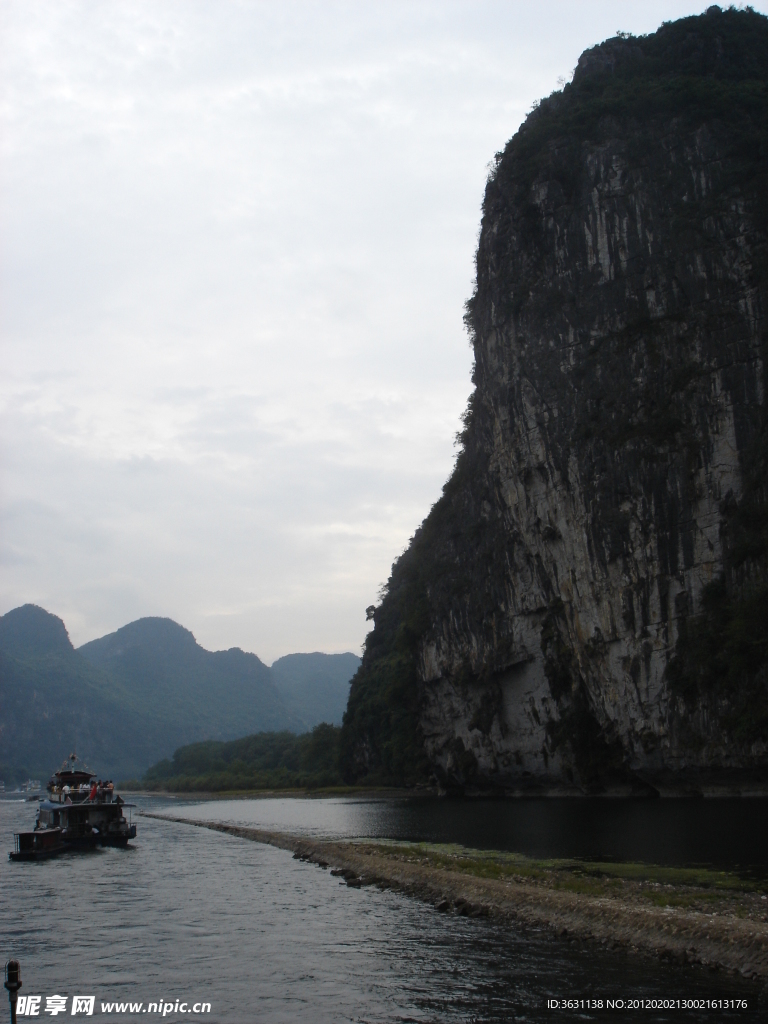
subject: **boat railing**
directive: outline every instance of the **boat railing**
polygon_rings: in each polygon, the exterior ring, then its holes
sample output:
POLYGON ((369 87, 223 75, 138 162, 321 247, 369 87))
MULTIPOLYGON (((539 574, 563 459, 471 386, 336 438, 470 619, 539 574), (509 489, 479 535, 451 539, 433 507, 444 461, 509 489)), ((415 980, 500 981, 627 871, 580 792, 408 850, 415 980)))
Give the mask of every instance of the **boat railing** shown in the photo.
POLYGON ((90 805, 103 804, 110 804, 116 802, 117 793, 113 791, 100 791, 91 798, 90 791, 80 791, 76 790, 65 793, 63 791, 55 791, 50 794, 51 801, 64 804, 68 797, 73 805, 92 804, 90 805))

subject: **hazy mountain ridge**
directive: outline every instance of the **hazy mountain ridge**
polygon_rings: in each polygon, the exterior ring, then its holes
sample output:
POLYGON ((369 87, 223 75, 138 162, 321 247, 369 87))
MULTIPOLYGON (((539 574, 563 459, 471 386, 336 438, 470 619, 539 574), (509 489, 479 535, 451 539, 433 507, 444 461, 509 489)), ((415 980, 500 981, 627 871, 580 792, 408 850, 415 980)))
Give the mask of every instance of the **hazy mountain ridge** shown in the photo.
POLYGON ((321 721, 340 726, 347 704, 351 680, 360 664, 359 656, 349 653, 331 655, 318 652, 287 655, 274 662, 271 667, 272 677, 283 698, 296 714, 300 716, 308 730, 321 721))
POLYGON ((272 681, 269 668, 255 655, 236 650, 209 652, 197 643, 192 633, 169 619, 145 618, 137 620, 106 636, 83 645, 78 651, 88 662, 122 684, 130 692, 132 701, 152 709, 152 713, 173 721, 183 702, 185 726, 178 730, 180 743, 194 742, 207 729, 207 739, 230 739, 242 723, 244 732, 301 729, 301 722, 285 705, 272 681))
POLYGON ((359 660, 353 655, 320 655, 324 670, 312 695, 311 655, 299 655, 304 671, 296 678, 282 665, 275 675, 257 656, 236 648, 211 653, 200 646, 190 631, 168 619, 143 618, 74 650, 62 620, 37 606, 25 605, 0 617, 0 777, 12 782, 23 775, 45 776, 75 748, 99 774, 134 778, 181 746, 207 740, 230 740, 254 733, 278 731, 305 732, 324 719, 339 722, 339 673, 352 675, 359 660), (327 700, 323 696, 324 684, 330 687, 327 700), (300 694, 295 703, 290 693, 300 694))
POLYGON ((88 756, 90 762, 118 773, 142 762, 142 754, 162 742, 162 731, 155 722, 136 712, 129 692, 91 664, 73 648, 62 620, 35 606, 27 605, 0 616, 0 774, 7 783, 24 775, 45 776, 74 749, 88 756), (115 751, 126 751, 122 756, 115 756, 115 751))

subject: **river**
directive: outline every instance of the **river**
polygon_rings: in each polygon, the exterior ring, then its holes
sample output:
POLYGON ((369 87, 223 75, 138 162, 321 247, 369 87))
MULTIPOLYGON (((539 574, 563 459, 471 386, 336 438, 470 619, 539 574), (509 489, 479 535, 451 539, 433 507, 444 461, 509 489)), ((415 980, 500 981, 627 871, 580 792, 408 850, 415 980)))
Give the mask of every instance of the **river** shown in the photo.
POLYGON ((768 799, 688 799, 652 800, 547 798, 535 799, 443 799, 431 797, 379 798, 364 796, 311 800, 288 798, 203 801, 184 809, 184 816, 330 838, 379 838, 459 844, 474 848, 506 850, 535 857, 630 861, 679 866, 702 865, 764 876, 768 875, 768 845, 765 841, 765 823, 768 819, 768 799))
MULTIPOLYGON (((293 860, 289 852, 187 825, 138 817, 139 836, 128 850, 107 849, 88 854, 69 854, 41 864, 17 864, 0 858, 0 930, 5 958, 14 956, 22 963, 23 994, 62 995, 95 996, 95 1016, 122 1022, 153 1017, 102 1013, 102 1003, 211 1002, 212 1013, 194 1018, 170 1011, 164 1021, 204 1020, 235 1024, 249 1022, 536 1021, 592 1019, 591 1015, 547 1010, 548 998, 748 998, 750 1011, 685 1012, 679 1011, 610 1012, 607 1019, 655 1021, 754 1019, 755 985, 695 967, 662 963, 646 956, 554 939, 551 934, 440 913, 410 897, 370 887, 352 890, 318 867, 293 860)), ((492 845, 498 822, 480 830, 481 804, 447 805, 441 822, 439 803, 368 799, 215 801, 193 804, 171 799, 137 798, 137 803, 156 812, 249 823, 327 836, 388 834, 392 837, 468 841, 475 818, 475 846, 492 845)), ((31 826, 35 805, 7 799, 0 801, 0 833, 10 849, 13 831, 31 826)), ((529 822, 528 839, 542 830, 529 822)), ((527 852, 543 852, 533 839, 527 852)))

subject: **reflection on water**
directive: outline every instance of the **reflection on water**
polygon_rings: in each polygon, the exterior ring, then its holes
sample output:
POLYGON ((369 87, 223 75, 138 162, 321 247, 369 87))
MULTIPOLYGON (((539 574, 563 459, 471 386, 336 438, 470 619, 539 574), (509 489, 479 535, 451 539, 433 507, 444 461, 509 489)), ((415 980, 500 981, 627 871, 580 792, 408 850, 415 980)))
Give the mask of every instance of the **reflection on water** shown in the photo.
MULTIPOLYGON (((1 800, 0 923, 4 957, 16 956, 21 963, 26 994, 95 994, 98 1017, 101 1001, 211 1000, 214 1012, 207 1020, 235 1024, 250 1022, 430 1021, 546 1021, 578 1018, 553 1014, 546 1010, 546 998, 572 996, 756 996, 755 987, 698 969, 661 964, 649 958, 556 941, 544 933, 441 914, 405 896, 372 888, 351 889, 315 866, 295 861, 288 852, 190 826, 139 817, 139 835, 132 849, 73 854, 42 864, 14 864, 4 858, 14 830, 30 825, 35 806, 1 800)), ((646 1013, 625 1018, 648 1021, 744 1019, 745 1014, 646 1013)), ((290 800, 290 814, 319 830, 324 802, 290 800)), ((185 1018, 168 1014, 167 1024, 185 1018)), ((129 1022, 128 1013, 112 1019, 129 1022)), ((150 801, 159 810, 164 801, 150 801)))
POLYGON ((764 836, 768 810, 768 799, 605 800, 601 799, 447 800, 426 797, 401 799, 358 797, 308 800, 293 798, 218 800, 186 805, 178 801, 179 815, 326 837, 375 837, 460 844, 475 848, 508 850, 532 856, 641 861, 669 865, 707 864, 723 869, 739 868, 768 875, 768 848, 764 836))

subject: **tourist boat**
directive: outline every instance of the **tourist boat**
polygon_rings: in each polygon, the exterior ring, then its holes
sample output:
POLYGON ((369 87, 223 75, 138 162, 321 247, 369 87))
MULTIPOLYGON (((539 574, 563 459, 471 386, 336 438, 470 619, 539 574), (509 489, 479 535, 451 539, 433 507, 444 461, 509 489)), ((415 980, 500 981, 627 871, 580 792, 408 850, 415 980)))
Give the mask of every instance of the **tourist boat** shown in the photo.
POLYGON ((34 832, 15 835, 16 849, 9 856, 13 859, 41 859, 35 856, 20 856, 24 853, 42 853, 46 857, 68 849, 92 849, 98 846, 126 846, 129 840, 136 836, 136 825, 125 818, 125 810, 133 807, 116 794, 111 786, 99 786, 95 780, 95 774, 72 754, 52 777, 47 786, 49 797, 40 801, 34 832))

